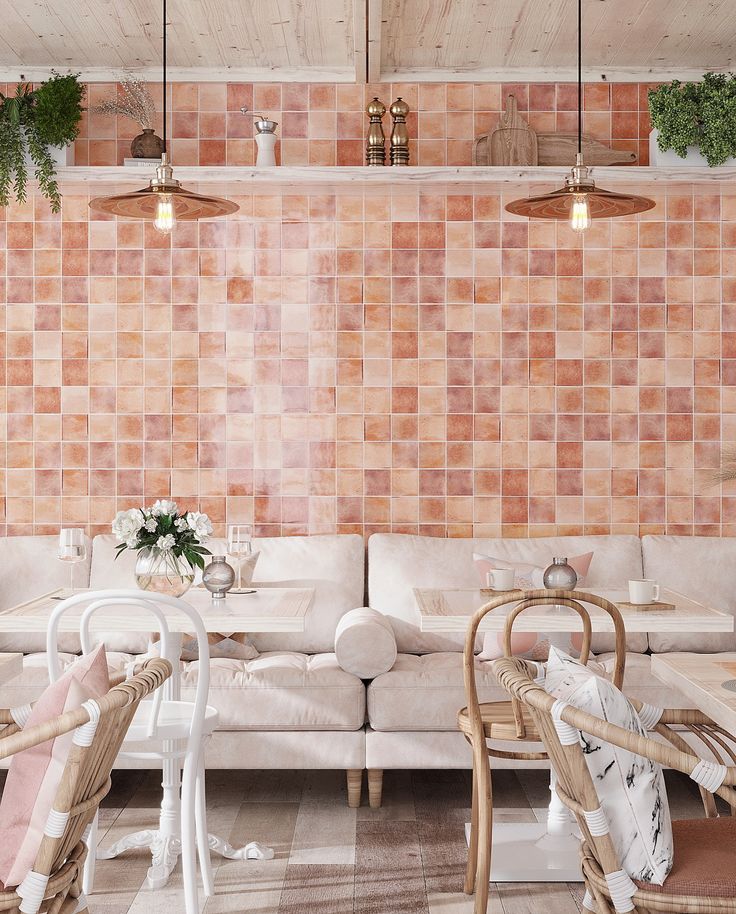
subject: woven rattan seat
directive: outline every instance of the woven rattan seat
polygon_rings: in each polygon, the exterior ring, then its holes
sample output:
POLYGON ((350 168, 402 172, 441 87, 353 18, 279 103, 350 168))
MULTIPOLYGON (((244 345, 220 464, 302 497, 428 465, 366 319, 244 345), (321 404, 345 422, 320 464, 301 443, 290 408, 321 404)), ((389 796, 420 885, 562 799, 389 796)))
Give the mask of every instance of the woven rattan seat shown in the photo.
MULTIPOLYGON (((480 705, 481 717, 486 738, 500 741, 523 740, 528 741, 539 742, 541 738, 528 712, 522 712, 524 735, 519 737, 517 723, 511 702, 489 702, 480 705)), ((462 733, 468 737, 472 735, 470 720, 467 708, 463 708, 458 714, 458 726, 462 733)))

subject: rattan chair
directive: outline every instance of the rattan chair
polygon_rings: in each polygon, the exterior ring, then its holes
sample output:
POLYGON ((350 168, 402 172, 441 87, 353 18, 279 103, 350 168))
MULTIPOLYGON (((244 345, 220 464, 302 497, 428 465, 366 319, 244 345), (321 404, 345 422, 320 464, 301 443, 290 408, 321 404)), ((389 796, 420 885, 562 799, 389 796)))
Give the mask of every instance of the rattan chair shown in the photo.
POLYGON ((581 858, 586 891, 583 911, 608 914, 665 912, 669 914, 732 914, 736 911, 736 817, 716 818, 714 793, 736 808, 736 766, 720 763, 736 761, 725 731, 698 710, 664 710, 661 715, 634 699, 629 699, 641 716, 643 709, 650 718, 649 732, 656 732, 663 742, 643 737, 568 705, 562 706, 532 679, 536 669, 522 658, 502 658, 493 662, 493 669, 500 683, 523 708, 540 734, 557 774, 557 791, 561 800, 575 815, 582 835, 581 858), (691 777, 706 799, 707 818, 673 821, 674 867, 662 886, 632 881, 624 871, 600 810, 600 802, 575 730, 580 730, 616 746, 624 748, 691 777), (701 758, 684 742, 683 731, 700 740, 713 758, 701 758), (551 712, 556 703, 559 711, 556 721, 551 712))
POLYGON ((23 730, 18 722, 18 710, 0 712, 0 756, 0 760, 74 730, 73 743, 33 869, 16 889, 0 889, 0 911, 27 914, 89 914, 81 889, 82 875, 86 851, 84 835, 111 785, 111 770, 128 728, 141 701, 160 687, 171 674, 171 665, 164 659, 156 659, 148 662, 138 674, 113 686, 103 698, 88 701, 79 709, 67 712, 43 724, 23 730))
POLYGON ((549 757, 541 745, 537 751, 493 747, 488 741, 522 741, 526 743, 542 741, 534 719, 518 699, 479 703, 475 678, 476 669, 475 646, 479 625, 487 614, 508 604, 517 604, 508 614, 504 638, 504 654, 511 657, 511 628, 516 617, 528 607, 545 605, 566 606, 577 612, 582 621, 583 635, 580 657, 582 663, 588 663, 592 635, 590 618, 580 601, 584 600, 600 607, 612 617, 615 634, 615 655, 612 676, 613 682, 620 688, 623 682, 625 659, 625 630, 618 609, 604 598, 576 591, 548 590, 524 591, 518 590, 501 594, 480 608, 472 618, 467 631, 464 653, 464 677, 467 706, 458 712, 458 726, 473 749, 472 809, 469 847, 464 889, 467 894, 475 893, 475 914, 485 914, 488 900, 492 845, 493 809, 490 758, 521 760, 545 760, 549 757))

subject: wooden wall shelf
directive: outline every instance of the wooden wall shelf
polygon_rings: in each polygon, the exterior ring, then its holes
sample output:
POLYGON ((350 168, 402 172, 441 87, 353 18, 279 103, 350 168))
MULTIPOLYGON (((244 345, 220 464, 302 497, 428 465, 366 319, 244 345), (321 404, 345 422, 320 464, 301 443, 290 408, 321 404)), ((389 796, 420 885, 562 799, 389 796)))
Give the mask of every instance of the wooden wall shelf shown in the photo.
MULTIPOLYGON (((309 193, 354 192, 372 188, 385 192, 405 192, 412 189, 453 193, 477 193, 500 192, 520 187, 547 188, 562 184, 570 169, 560 167, 442 167, 412 166, 400 168, 384 167, 340 167, 288 166, 272 168, 221 166, 175 166, 175 177, 189 187, 206 187, 208 193, 294 192, 309 193)), ((602 186, 666 192, 670 185, 689 185, 710 190, 732 188, 736 194, 736 168, 658 167, 613 167, 592 168, 596 181, 602 186)), ((69 193, 75 191, 109 193, 114 188, 144 187, 153 172, 147 168, 74 166, 58 168, 58 178, 63 191, 69 193)))

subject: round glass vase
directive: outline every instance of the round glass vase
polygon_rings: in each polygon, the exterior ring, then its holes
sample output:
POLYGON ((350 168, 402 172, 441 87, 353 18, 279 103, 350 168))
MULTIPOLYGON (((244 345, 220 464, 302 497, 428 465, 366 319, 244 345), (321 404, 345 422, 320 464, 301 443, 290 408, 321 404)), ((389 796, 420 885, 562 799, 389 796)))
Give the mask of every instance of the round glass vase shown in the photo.
POLYGON ((194 571, 182 557, 177 557, 169 550, 162 550, 156 547, 150 547, 139 550, 135 568, 135 578, 137 586, 142 590, 179 597, 188 591, 194 580, 194 571))
POLYGON ((569 565, 566 557, 555 557, 551 565, 546 568, 543 574, 543 581, 545 589, 574 590, 576 586, 578 578, 577 574, 573 568, 569 565))

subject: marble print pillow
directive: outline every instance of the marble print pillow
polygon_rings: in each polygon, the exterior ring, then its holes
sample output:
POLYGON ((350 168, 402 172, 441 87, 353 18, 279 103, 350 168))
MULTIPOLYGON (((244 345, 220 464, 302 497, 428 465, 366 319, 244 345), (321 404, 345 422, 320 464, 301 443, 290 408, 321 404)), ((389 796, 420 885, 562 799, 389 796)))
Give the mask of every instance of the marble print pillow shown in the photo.
MULTIPOLYGON (((672 866, 673 858, 672 826, 662 769, 658 764, 648 759, 581 732, 580 743, 603 810, 605 814, 613 843, 618 853, 624 871, 634 880, 662 885, 672 866)), ((548 658, 545 687, 549 694, 595 716, 639 735, 647 735, 635 710, 624 694, 608 680, 596 674, 565 653, 552 648, 548 658)))
MULTIPOLYGON (((511 645, 512 655, 540 662, 546 661, 551 646, 556 646, 575 654, 579 654, 582 647, 582 633, 573 633, 569 635, 527 632, 512 634, 511 645)), ((487 572, 494 568, 515 570, 515 586, 527 590, 544 588, 543 579, 544 567, 528 563, 508 561, 479 553, 473 553, 473 559, 481 581, 481 586, 485 586, 487 572)), ((503 633, 487 633, 484 637, 483 647, 480 656, 483 660, 493 660, 503 656, 503 633)), ((584 584, 594 552, 584 554, 567 559, 578 575, 578 585, 584 584)))

